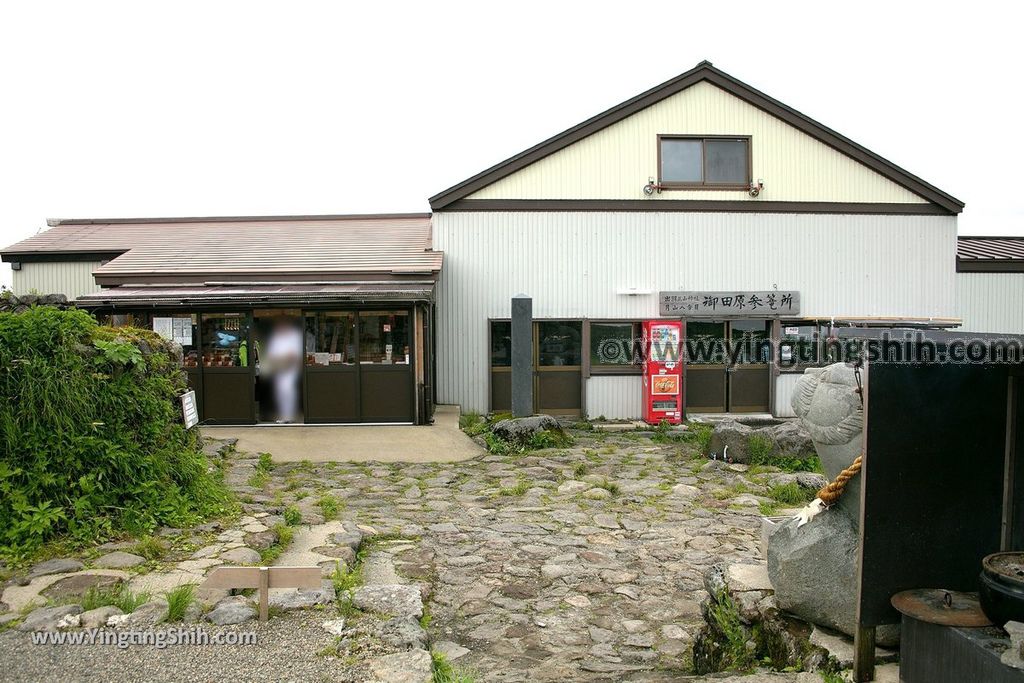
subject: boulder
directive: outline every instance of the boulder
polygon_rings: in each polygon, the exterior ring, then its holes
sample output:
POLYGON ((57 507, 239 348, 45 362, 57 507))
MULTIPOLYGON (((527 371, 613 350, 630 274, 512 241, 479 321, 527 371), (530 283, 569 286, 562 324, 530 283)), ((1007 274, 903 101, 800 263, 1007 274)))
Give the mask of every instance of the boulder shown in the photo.
POLYGON ((425 649, 428 638, 426 631, 422 628, 417 618, 409 616, 392 617, 380 625, 377 635, 383 643, 399 650, 425 649))
POLYGON ((250 565, 260 564, 261 558, 259 553, 251 548, 245 547, 238 547, 225 552, 221 554, 220 559, 229 564, 250 565))
POLYGON ((212 610, 205 615, 205 620, 218 625, 230 625, 242 623, 254 619, 257 615, 257 611, 252 602, 244 596, 229 596, 219 601, 212 610))
POLYGON ((269 599, 269 605, 285 610, 299 609, 334 603, 336 596, 332 580, 324 580, 319 589, 297 589, 272 592, 269 599))
POLYGON ((798 420, 789 420, 776 425, 761 430, 772 440, 777 453, 796 456, 807 456, 814 455, 816 451, 809 432, 798 420))
POLYGON ((57 602, 80 597, 91 589, 112 589, 124 582, 121 577, 102 574, 77 574, 66 577, 55 582, 40 592, 41 596, 57 602))
POLYGON ((708 447, 710 455, 715 455, 719 459, 724 458, 728 447, 727 457, 734 462, 749 463, 748 443, 750 436, 756 431, 747 425, 732 419, 726 419, 715 425, 708 447))
MULTIPOLYGON (((856 575, 856 560, 859 538, 857 530, 847 517, 830 510, 815 517, 810 523, 798 528, 796 519, 790 519, 777 525, 769 539, 768 552, 768 573, 778 607, 809 622, 853 636, 856 629, 857 586, 856 575)), ((884 647, 898 643, 898 626, 883 626, 876 629, 876 642, 884 647)))
POLYGON ((534 436, 545 430, 560 432, 561 428, 557 420, 549 415, 538 415, 522 418, 511 418, 499 421, 492 428, 493 434, 509 443, 522 446, 528 444, 534 436))
POLYGON ((168 616, 168 605, 167 601, 161 598, 156 598, 137 608, 127 616, 127 618, 122 624, 129 628, 142 629, 151 628, 166 620, 168 616))
POLYGON ((23 622, 17 626, 18 630, 25 631, 56 631, 61 620, 72 615, 80 615, 83 611, 81 605, 62 605, 64 606, 39 608, 29 613, 23 622))

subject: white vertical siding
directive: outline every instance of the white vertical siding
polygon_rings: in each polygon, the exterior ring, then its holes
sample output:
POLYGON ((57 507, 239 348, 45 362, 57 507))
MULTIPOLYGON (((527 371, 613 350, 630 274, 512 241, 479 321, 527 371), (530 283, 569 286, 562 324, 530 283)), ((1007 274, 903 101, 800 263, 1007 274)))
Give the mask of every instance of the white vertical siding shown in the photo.
POLYGON ((773 116, 704 81, 643 110, 474 193, 469 199, 644 199, 642 188, 650 176, 657 178, 657 134, 720 135, 751 135, 752 179, 764 179, 765 186, 759 200, 750 199, 745 191, 669 191, 649 197, 649 201, 685 199, 760 201, 807 201, 925 203, 924 199, 865 166, 773 116))
POLYGON ((563 212, 440 212, 434 215, 434 247, 446 253, 438 289, 438 401, 461 404, 464 410, 487 410, 487 319, 510 316, 510 298, 519 292, 532 296, 535 318, 649 318, 658 316, 657 293, 661 290, 787 289, 801 291, 803 313, 810 316, 955 316, 956 217, 940 216, 896 216, 787 214, 563 212), (649 296, 626 296, 617 292, 630 288, 651 291, 649 296))
POLYGON ((1024 334, 1024 273, 956 273, 956 284, 958 315, 963 319, 962 331, 972 332, 995 333, 1024 334))
POLYGON ((64 294, 70 300, 87 293, 99 291, 100 287, 95 282, 91 272, 100 266, 100 261, 80 262, 53 262, 23 263, 20 270, 13 271, 12 291, 16 294, 23 294, 35 292, 42 294, 64 294))
POLYGON ((592 419, 603 416, 610 419, 637 419, 641 417, 642 380, 641 376, 592 376, 586 383, 586 415, 592 419))
POLYGON ((795 417, 796 415, 791 406, 791 401, 797 382, 803 373, 783 373, 776 378, 775 385, 775 416, 780 417, 795 417))

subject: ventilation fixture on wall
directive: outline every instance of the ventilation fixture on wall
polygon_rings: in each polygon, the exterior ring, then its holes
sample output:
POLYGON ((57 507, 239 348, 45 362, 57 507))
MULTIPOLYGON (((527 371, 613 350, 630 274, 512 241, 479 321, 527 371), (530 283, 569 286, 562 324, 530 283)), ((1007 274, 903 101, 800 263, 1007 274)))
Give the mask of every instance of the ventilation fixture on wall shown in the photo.
POLYGON ((662 190, 662 186, 656 183, 655 178, 649 176, 648 183, 641 188, 646 196, 652 196, 656 191, 659 195, 662 190))
POLYGON ((13 262, 10 262, 10 266, 13 271, 20 271, 22 267, 22 266, 21 262, 15 262, 17 261, 13 262))
POLYGON ((748 190, 748 194, 752 197, 756 197, 760 194, 764 187, 763 179, 758 179, 756 183, 752 182, 748 190))

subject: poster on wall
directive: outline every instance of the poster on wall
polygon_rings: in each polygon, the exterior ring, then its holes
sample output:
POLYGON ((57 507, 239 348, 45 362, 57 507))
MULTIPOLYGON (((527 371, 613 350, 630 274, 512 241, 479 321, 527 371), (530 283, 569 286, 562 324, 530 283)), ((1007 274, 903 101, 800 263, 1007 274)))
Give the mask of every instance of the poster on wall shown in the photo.
POLYGON ((187 317, 154 317, 152 323, 153 331, 164 338, 177 343, 183 346, 189 346, 193 345, 192 323, 191 315, 187 317))

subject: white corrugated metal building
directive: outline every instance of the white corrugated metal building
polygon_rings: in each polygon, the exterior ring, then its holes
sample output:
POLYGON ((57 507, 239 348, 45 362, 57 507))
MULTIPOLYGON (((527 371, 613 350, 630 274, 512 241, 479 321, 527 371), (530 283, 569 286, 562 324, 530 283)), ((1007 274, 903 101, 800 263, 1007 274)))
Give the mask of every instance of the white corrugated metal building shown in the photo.
MULTIPOLYGON (((634 334, 638 321, 659 317, 659 295, 675 291, 705 295, 776 291, 798 294, 799 311, 705 311, 685 317, 688 337, 718 336, 730 339, 796 339, 828 334, 832 324, 871 323, 953 326, 957 321, 956 254, 959 201, 917 177, 705 62, 676 78, 615 107, 433 197, 435 248, 447 254, 438 289, 437 400, 484 412, 508 407, 508 322, 511 296, 522 292, 533 298, 535 323, 535 408, 540 411, 610 417, 638 417, 641 404, 641 369, 628 358, 602 358, 602 343, 634 334)), ((723 362, 688 363, 683 384, 688 411, 789 413, 789 394, 801 369, 824 357, 788 367, 777 359, 730 370, 723 362)))

